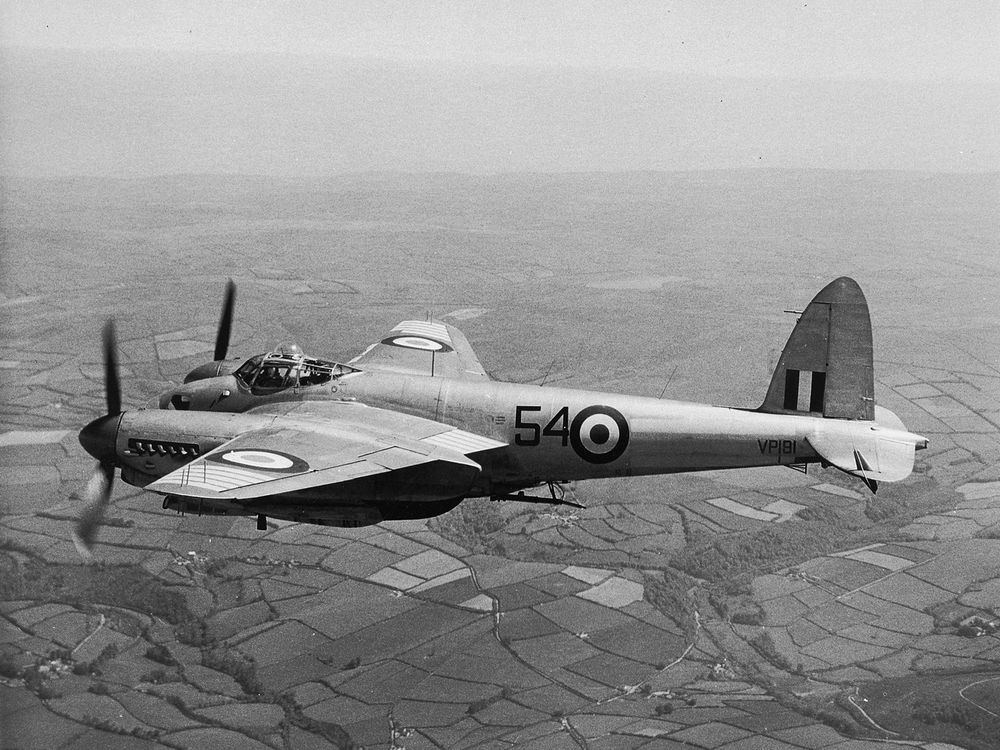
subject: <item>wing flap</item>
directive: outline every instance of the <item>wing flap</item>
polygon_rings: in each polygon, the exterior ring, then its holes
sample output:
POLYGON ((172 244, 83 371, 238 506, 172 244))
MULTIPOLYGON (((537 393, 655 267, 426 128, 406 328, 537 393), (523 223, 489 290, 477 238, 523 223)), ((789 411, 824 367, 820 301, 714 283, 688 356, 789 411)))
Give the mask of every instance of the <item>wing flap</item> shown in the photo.
POLYGON ((421 442, 429 445, 447 449, 466 455, 498 447, 502 447, 504 443, 483 436, 456 429, 421 438, 421 442))
POLYGON ((364 460, 389 471, 403 468, 426 462, 428 457, 428 453, 419 453, 415 451, 394 446, 375 451, 364 456, 364 460))

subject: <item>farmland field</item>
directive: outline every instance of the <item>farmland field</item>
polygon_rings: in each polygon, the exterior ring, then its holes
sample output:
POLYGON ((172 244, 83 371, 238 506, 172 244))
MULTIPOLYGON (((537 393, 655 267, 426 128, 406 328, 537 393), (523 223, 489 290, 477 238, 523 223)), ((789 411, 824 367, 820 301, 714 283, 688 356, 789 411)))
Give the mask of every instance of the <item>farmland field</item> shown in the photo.
POLYGON ((175 177, 144 180, 6 180, 3 186, 0 331, 0 722, 10 747, 410 747, 654 748, 667 746, 832 748, 852 737, 886 748, 899 739, 981 748, 996 724, 1000 635, 959 632, 967 618, 1000 619, 1000 313, 996 305, 1000 283, 1000 175, 763 171, 546 176, 358 175, 313 182, 231 177, 175 177), (341 530, 275 521, 260 533, 251 519, 181 515, 162 509, 159 498, 119 483, 91 565, 83 565, 69 537, 93 463, 77 443, 76 431, 105 408, 98 338, 105 317, 118 321, 125 405, 139 407, 210 355, 223 284, 232 276, 239 288, 232 349, 246 356, 291 339, 316 355, 347 361, 401 320, 431 315, 459 325, 494 378, 752 407, 759 404, 796 310, 840 274, 858 278, 872 306, 877 400, 931 441, 908 481, 881 487, 877 496, 833 470, 770 469, 594 481, 567 488, 585 508, 543 508, 471 499, 440 518, 341 530))
POLYGON ((963 699, 959 692, 986 709, 998 714, 996 682, 1000 677, 994 671, 957 675, 939 674, 922 676, 918 675, 902 678, 886 683, 873 683, 862 688, 861 693, 871 707, 869 711, 875 719, 887 727, 910 736, 957 740, 964 746, 984 750, 994 747, 996 739, 1000 734, 1000 717, 992 716, 963 699), (921 706, 932 707, 955 707, 951 719, 921 720, 917 715, 921 706), (961 709, 968 709, 968 713, 961 713, 961 709))

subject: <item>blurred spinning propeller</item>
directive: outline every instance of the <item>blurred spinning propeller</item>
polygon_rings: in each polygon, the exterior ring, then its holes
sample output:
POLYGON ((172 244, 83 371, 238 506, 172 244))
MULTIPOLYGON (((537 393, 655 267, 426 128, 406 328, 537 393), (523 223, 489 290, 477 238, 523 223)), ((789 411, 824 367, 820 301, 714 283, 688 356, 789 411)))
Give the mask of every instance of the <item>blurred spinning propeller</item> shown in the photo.
POLYGON ((91 548, 99 530, 112 494, 116 459, 115 442, 121 411, 121 399, 115 329, 113 321, 109 320, 103 329, 103 346, 104 378, 107 413, 84 427, 79 436, 81 444, 98 462, 81 495, 86 504, 78 519, 73 535, 74 543, 82 556, 89 559, 91 555, 91 548))

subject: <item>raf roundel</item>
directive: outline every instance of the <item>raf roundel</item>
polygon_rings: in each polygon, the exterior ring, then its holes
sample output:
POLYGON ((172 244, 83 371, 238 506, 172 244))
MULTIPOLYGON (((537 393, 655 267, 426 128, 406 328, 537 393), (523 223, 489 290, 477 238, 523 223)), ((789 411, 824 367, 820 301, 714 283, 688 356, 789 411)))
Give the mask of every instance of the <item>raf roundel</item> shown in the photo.
POLYGON ((410 335, 404 335, 400 336, 393 336, 383 340, 382 343, 387 345, 432 352, 446 352, 451 351, 450 347, 443 343, 426 337, 410 335))
POLYGON ((590 463, 608 463, 620 457, 628 446, 630 435, 628 423, 622 414, 611 406, 596 405, 581 410, 574 419, 570 427, 570 442, 577 455, 590 463))
POLYGON ((243 467, 279 473, 298 473, 308 469, 308 465, 305 461, 289 454, 277 451, 267 450, 235 449, 210 457, 221 463, 226 463, 243 467))

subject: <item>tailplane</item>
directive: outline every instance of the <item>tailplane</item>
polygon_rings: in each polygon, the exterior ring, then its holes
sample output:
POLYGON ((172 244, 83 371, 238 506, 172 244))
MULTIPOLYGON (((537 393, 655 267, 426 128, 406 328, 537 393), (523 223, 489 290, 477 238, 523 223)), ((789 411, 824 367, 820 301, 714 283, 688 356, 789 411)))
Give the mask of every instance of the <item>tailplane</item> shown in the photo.
POLYGON ((824 418, 807 440, 823 462, 861 479, 874 493, 880 481, 900 481, 912 472, 914 452, 927 446, 927 440, 908 431, 895 414, 874 404, 874 386, 872 332, 867 302, 859 286, 852 278, 840 277, 819 292, 803 312, 785 346, 771 380, 765 400, 757 411, 779 414, 792 414, 824 418))
POLYGON ((903 480, 912 472, 916 451, 927 447, 927 439, 909 432, 899 418, 890 411, 881 407, 875 407, 875 422, 867 424, 855 421, 838 421, 822 422, 806 440, 823 462, 863 481, 874 494, 877 490, 880 481, 894 482, 903 480))

